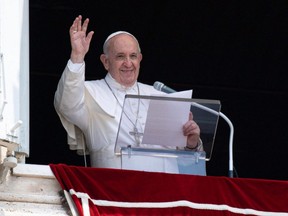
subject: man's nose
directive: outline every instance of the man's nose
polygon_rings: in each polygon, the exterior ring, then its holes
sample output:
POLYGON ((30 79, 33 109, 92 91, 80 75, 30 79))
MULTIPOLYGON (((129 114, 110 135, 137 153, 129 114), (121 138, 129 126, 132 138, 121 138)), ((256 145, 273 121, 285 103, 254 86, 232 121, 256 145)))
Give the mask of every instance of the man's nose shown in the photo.
POLYGON ((132 59, 130 57, 126 57, 124 60, 124 64, 127 65, 131 65, 132 63, 132 59))

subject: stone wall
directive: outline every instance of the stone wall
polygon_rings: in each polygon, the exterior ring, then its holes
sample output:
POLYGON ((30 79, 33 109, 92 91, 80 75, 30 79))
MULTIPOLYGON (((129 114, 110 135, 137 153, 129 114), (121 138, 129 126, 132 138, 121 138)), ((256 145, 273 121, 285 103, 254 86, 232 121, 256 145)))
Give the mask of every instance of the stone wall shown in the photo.
POLYGON ((5 177, 5 179, 0 185, 0 216, 32 216, 36 215, 47 216, 55 215, 59 216, 76 215, 78 214, 72 214, 64 196, 62 196, 62 190, 48 165, 17 164, 17 166, 9 171, 5 177))

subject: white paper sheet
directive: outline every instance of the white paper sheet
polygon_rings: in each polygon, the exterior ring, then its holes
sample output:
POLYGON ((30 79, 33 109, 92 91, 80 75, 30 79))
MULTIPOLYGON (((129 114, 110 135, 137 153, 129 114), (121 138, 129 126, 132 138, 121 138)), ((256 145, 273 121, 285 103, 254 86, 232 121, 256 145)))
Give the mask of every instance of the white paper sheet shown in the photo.
MULTIPOLYGON (((142 144, 146 144, 166 146, 175 146, 182 147, 186 146, 187 137, 183 135, 183 125, 188 121, 191 104, 188 102, 179 101, 163 100, 151 100, 148 111, 144 133, 143 137, 142 144)), ((183 91, 164 95, 168 97, 185 98, 192 99, 192 90, 183 91)))

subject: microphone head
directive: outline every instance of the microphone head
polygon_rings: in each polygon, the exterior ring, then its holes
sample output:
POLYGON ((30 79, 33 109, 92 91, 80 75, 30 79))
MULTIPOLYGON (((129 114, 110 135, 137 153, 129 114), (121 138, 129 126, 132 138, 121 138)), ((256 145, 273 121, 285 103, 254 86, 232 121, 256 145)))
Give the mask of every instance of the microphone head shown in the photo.
POLYGON ((153 86, 156 90, 161 91, 162 91, 162 89, 164 85, 164 84, 158 81, 154 82, 153 86))

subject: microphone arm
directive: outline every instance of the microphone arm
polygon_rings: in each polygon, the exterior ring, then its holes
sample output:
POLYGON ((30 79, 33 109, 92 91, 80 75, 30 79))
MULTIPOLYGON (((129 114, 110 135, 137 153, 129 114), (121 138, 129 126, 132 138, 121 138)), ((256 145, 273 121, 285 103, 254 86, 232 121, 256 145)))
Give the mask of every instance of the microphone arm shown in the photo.
POLYGON ((229 146, 229 169, 228 176, 232 178, 233 178, 233 173, 234 175, 233 169, 234 171, 233 160, 233 143, 234 131, 234 127, 232 123, 228 117, 221 112, 218 112, 214 110, 200 104, 195 102, 192 102, 192 105, 208 112, 221 117, 227 122, 230 128, 229 146))

